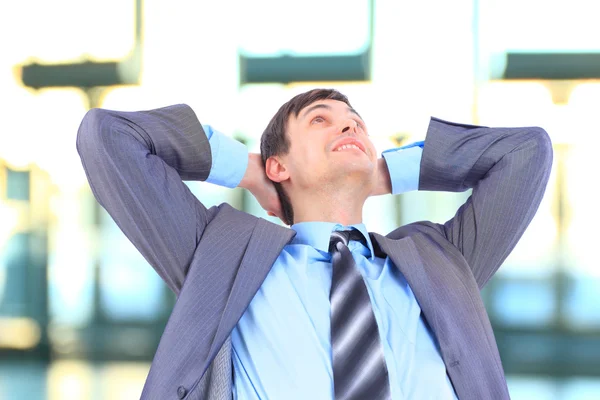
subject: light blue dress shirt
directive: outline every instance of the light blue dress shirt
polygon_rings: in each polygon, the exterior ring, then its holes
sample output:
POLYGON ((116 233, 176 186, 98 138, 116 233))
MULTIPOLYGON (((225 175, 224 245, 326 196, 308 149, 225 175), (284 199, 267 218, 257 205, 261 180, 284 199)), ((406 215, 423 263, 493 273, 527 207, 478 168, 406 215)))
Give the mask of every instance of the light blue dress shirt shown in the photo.
MULTIPOLYGON (((301 222, 290 227, 297 232, 292 242, 285 246, 260 288, 231 334, 233 351, 234 381, 234 399, 334 399, 330 334, 330 307, 329 298, 332 269, 328 248, 330 235, 333 230, 358 229, 367 240, 367 247, 359 242, 350 242, 349 247, 367 286, 378 326, 390 379, 392 399, 427 399, 444 400, 457 399, 449 379, 435 338, 422 316, 420 307, 404 277, 388 258, 375 257, 368 232, 363 223, 349 227, 329 222, 301 222)), ((228 187, 236 187, 244 175, 247 164, 247 148, 242 144, 205 125, 213 156, 212 170, 207 181, 228 187)), ((383 153, 389 169, 394 194, 417 189, 423 142, 418 142, 402 148, 389 150, 383 153)))

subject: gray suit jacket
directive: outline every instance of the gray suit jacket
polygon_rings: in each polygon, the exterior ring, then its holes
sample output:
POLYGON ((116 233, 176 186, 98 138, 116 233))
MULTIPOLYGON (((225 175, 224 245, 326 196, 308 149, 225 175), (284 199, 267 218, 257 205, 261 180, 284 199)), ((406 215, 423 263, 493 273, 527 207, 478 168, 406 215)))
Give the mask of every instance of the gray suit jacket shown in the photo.
MULTIPOLYGON (((142 395, 142 399, 232 399, 232 369, 230 333, 256 293, 283 248, 295 236, 292 230, 237 210, 226 203, 206 209, 181 180, 206 180, 212 167, 211 151, 206 135, 193 111, 184 104, 144 112, 118 112, 99 109, 90 110, 83 119, 77 137, 77 147, 93 193, 126 235, 176 294, 177 300, 155 355, 142 395)), ((445 224, 419 222, 402 226, 385 236, 370 233, 377 256, 389 256, 408 281, 440 346, 442 358, 460 400, 505 399, 509 397, 503 370, 491 326, 479 292, 512 250, 536 212, 548 180, 552 162, 552 147, 548 134, 541 128, 491 128, 450 123, 432 118, 427 132, 421 165, 419 189, 456 192, 473 188, 472 195, 445 224)))

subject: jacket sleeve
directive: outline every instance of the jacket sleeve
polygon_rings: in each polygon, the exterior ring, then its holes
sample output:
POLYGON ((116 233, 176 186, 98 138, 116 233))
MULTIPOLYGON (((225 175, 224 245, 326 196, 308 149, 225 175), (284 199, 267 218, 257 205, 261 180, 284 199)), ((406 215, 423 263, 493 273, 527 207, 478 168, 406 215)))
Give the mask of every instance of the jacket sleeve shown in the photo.
POLYGON ((419 190, 459 192, 473 188, 472 194, 451 219, 444 224, 438 224, 437 228, 462 254, 471 268, 480 289, 486 284, 514 248, 535 214, 542 199, 550 174, 553 156, 552 143, 546 131, 537 127, 513 128, 493 128, 452 123, 432 118, 425 141, 420 169, 419 190))
POLYGON ((175 293, 179 293, 196 248, 206 226, 214 214, 215 208, 207 210, 183 183, 182 179, 204 181, 211 171, 211 152, 209 143, 202 127, 191 108, 185 105, 175 105, 150 111, 130 112, 120 112, 101 109, 91 109, 84 117, 78 131, 76 146, 92 191, 98 202, 110 215, 123 232, 175 293))

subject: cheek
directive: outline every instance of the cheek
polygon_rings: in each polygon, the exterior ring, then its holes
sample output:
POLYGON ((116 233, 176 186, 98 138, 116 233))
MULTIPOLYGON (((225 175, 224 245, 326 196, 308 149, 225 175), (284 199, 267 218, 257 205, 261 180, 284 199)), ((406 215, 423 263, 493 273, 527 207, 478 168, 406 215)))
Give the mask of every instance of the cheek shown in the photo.
POLYGON ((325 151, 317 146, 308 144, 302 147, 298 146, 297 151, 294 155, 292 164, 295 173, 302 175, 314 175, 323 169, 323 165, 327 163, 325 151))
POLYGON ((321 144, 306 142, 299 149, 299 155, 305 160, 315 162, 324 158, 324 151, 321 144))
POLYGON ((372 150, 372 157, 375 161, 376 160, 378 159, 378 155, 377 151, 375 147, 372 147, 371 152, 372 150))
POLYGON ((379 158, 378 157, 377 151, 373 143, 369 140, 368 145, 369 150, 371 154, 371 158, 375 159, 379 158))
POLYGON ((288 164, 290 165, 294 172, 302 171, 307 164, 310 160, 310 154, 305 147, 301 145, 296 146, 290 150, 290 156, 288 160, 288 164))

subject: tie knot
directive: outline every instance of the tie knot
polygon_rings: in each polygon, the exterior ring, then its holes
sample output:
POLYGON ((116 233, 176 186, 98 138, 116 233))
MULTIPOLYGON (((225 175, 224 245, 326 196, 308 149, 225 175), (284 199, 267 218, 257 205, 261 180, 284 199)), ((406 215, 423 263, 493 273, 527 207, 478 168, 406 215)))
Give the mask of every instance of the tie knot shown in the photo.
POLYGON ((353 240, 361 242, 366 245, 366 242, 362 234, 357 230, 347 230, 343 231, 334 231, 331 233, 329 251, 331 252, 339 250, 338 243, 345 246, 348 246, 348 243, 353 240))

